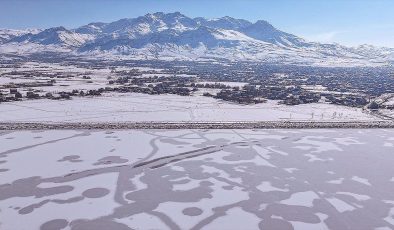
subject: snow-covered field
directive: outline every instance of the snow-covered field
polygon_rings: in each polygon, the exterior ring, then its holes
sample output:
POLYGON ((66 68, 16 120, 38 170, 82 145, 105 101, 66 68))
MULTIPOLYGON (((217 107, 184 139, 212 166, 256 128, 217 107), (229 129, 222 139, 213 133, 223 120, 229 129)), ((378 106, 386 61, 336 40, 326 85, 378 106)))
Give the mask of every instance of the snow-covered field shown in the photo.
POLYGON ((73 100, 57 101, 43 99, 41 100, 2 103, 0 106, 0 121, 9 122, 17 121, 22 122, 40 121, 61 122, 122 122, 127 121, 131 122, 142 121, 278 121, 282 120, 303 121, 369 121, 379 119, 371 115, 362 112, 361 108, 354 108, 321 103, 292 106, 280 105, 275 101, 269 101, 266 103, 254 105, 243 105, 231 103, 197 95, 188 97, 175 95, 151 95, 132 93, 125 94, 109 94, 99 97, 90 98, 86 97, 82 98, 75 97, 73 100))
POLYGON ((392 164, 394 157, 394 130, 375 129, 352 130, 333 130, 156 130, 94 131, 0 131, 0 229, 36 230, 65 229, 259 229, 394 229, 394 170, 392 164))

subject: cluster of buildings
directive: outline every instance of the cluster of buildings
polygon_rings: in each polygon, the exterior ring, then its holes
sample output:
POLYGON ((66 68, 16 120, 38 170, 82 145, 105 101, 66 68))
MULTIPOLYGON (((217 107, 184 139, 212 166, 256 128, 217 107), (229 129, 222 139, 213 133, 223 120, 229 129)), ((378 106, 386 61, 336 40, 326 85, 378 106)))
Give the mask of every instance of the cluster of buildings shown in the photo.
POLYGON ((102 88, 95 90, 85 90, 87 91, 79 90, 74 90, 70 92, 62 91, 54 93, 52 93, 48 92, 44 94, 40 94, 34 91, 27 91, 27 92, 23 94, 15 88, 11 88, 10 90, 9 88, 9 93, 4 93, 0 92, 0 102, 21 101, 23 98, 28 99, 44 99, 44 98, 53 100, 70 99, 74 96, 100 96, 102 92, 104 92, 110 89, 111 88, 102 88))
MULTIPOLYGON (((318 102, 321 98, 320 94, 316 93, 309 92, 305 90, 300 87, 293 87, 271 86, 264 86, 246 85, 241 88, 237 87, 233 87, 232 89, 225 89, 218 92, 214 98, 241 103, 248 104, 255 103, 262 103, 266 101, 266 99, 275 100, 280 100, 282 104, 290 105, 294 105, 318 102)), ((206 94, 205 96, 211 96, 206 94)))
MULTIPOLYGON (((391 68, 327 68, 238 62, 228 63, 196 62, 177 61, 173 62, 153 61, 136 61, 129 60, 105 64, 101 63, 77 62, 72 64, 87 69, 101 69, 110 66, 111 72, 106 85, 101 88, 88 90, 73 90, 69 92, 38 92, 34 90, 19 91, 18 89, 27 89, 52 86, 56 83, 55 78, 71 78, 70 73, 43 73, 42 77, 48 81, 7 84, 0 86, 0 102, 20 100, 24 98, 29 99, 35 99, 46 98, 55 100, 60 99, 69 99, 75 96, 98 96, 105 92, 128 92, 149 94, 153 95, 160 94, 174 94, 184 96, 188 96, 202 88, 214 89, 203 94, 217 99, 246 104, 263 103, 267 100, 278 100, 285 105, 294 105, 312 103, 323 101, 334 104, 356 107, 362 107, 371 103, 375 98, 387 93, 394 93, 394 74, 391 68), (214 82, 238 82, 247 83, 243 87, 214 82), (118 66, 139 66, 139 68, 125 69, 118 66), (313 86, 321 86, 321 89, 314 89, 313 86)), ((10 75, 17 75, 24 74, 26 78, 34 73, 21 71, 11 72, 10 75)), ((83 76, 82 80, 94 81, 88 76, 83 76)), ((383 105, 389 109, 394 109, 392 105, 383 105)))

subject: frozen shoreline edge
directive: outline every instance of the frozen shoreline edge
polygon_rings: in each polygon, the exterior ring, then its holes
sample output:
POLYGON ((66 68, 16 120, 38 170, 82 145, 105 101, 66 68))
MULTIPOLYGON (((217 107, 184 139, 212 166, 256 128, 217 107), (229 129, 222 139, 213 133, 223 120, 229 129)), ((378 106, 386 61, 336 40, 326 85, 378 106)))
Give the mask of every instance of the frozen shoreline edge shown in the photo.
POLYGON ((324 129, 328 128, 345 129, 361 129, 384 128, 394 128, 394 121, 388 121, 344 122, 327 122, 285 121, 251 121, 241 122, 236 121, 232 122, 62 122, 58 123, 52 122, 0 122, 0 130, 73 130, 77 129, 100 130, 114 130, 137 129, 324 129))

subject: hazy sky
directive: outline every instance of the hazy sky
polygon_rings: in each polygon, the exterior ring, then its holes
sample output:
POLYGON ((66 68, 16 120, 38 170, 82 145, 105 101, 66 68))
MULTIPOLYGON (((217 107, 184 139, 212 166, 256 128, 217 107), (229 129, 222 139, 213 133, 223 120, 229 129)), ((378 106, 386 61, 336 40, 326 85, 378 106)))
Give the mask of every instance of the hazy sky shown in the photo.
POLYGON ((247 19, 251 21, 262 19, 266 20, 281 30, 292 33, 310 40, 325 42, 337 42, 347 45, 370 44, 394 47, 394 0, 0 0, 0 28, 45 28, 62 25, 68 28, 74 28, 87 23, 100 21, 109 22, 124 18, 134 17, 159 11, 168 12, 178 11, 190 17, 202 16, 212 18, 224 16, 247 19))

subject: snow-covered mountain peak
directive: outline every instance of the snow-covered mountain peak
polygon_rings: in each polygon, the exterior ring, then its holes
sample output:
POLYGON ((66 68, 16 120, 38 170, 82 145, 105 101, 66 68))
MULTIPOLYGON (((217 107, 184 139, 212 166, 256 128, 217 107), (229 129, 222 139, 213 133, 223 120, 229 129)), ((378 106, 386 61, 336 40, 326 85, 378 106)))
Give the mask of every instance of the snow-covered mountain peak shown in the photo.
POLYGON ((64 46, 77 47, 83 44, 87 41, 93 39, 89 36, 85 35, 76 33, 69 30, 62 26, 58 26, 60 27, 55 27, 44 30, 36 34, 30 33, 11 39, 9 42, 28 43, 34 43, 42 45, 55 45, 64 46))
POLYGON ((44 52, 49 49, 52 53, 58 47, 59 52, 66 50, 73 51, 73 55, 93 55, 97 57, 101 55, 135 59, 153 59, 178 60, 215 59, 237 61, 260 61, 273 63, 310 64, 329 65, 355 63, 362 65, 389 64, 394 58, 394 49, 364 45, 356 47, 348 47, 337 44, 323 44, 315 42, 309 42, 295 35, 281 31, 265 20, 259 20, 254 23, 248 21, 227 16, 214 19, 208 19, 200 17, 191 18, 178 12, 170 13, 156 12, 133 18, 127 18, 108 23, 97 22, 88 24, 75 29, 69 30, 61 26, 35 32, 20 32, 0 30, 0 51, 11 51, 18 47, 18 51, 23 51, 23 46, 29 46, 28 52, 44 52), (34 45, 39 45, 40 49, 33 49, 34 45))
POLYGON ((42 30, 38 29, 26 29, 22 30, 8 29, 0 29, 0 44, 7 42, 16 37, 31 33, 31 34, 35 34, 40 32, 42 30))
POLYGON ((249 21, 241 19, 237 19, 227 16, 224 17, 211 19, 207 19, 200 17, 194 19, 198 24, 199 25, 210 27, 218 29, 223 29, 238 30, 245 27, 250 25, 251 24, 249 21))
POLYGON ((275 29, 274 26, 273 26, 268 22, 264 20, 259 20, 255 22, 254 25, 257 26, 266 28, 275 29))
POLYGON ((73 30, 74 32, 84 34, 96 35, 103 32, 102 31, 103 27, 107 25, 107 23, 97 22, 95 23, 90 23, 86 25, 85 25, 73 30))

